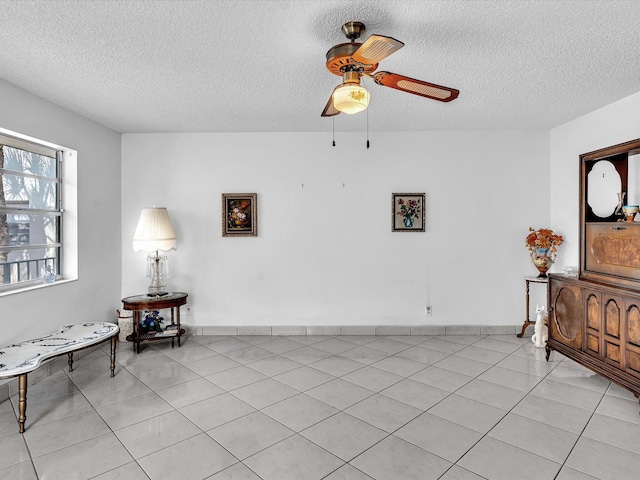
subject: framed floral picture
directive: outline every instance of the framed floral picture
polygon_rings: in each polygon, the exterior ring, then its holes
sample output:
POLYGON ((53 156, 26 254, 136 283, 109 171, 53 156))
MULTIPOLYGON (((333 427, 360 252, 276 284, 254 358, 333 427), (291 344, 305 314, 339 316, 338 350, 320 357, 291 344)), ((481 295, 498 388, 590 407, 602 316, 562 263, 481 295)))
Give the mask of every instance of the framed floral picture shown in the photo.
POLYGON ((258 236, 257 209, 257 193, 222 193, 222 236, 258 236))
POLYGON ((425 232, 425 193, 392 193, 392 232, 425 232))

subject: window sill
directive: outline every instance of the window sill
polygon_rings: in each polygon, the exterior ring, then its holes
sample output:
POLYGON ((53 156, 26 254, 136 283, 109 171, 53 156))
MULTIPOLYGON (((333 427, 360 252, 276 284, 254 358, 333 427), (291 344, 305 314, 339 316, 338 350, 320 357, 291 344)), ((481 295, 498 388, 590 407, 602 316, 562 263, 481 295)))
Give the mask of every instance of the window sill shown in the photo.
POLYGON ((4 291, 0 290, 0 297, 2 297, 25 292, 42 289, 45 288, 54 287, 57 285, 70 283, 78 280, 76 279, 60 279, 62 280, 57 280, 53 283, 49 284, 39 283, 13 289, 9 289, 4 291))

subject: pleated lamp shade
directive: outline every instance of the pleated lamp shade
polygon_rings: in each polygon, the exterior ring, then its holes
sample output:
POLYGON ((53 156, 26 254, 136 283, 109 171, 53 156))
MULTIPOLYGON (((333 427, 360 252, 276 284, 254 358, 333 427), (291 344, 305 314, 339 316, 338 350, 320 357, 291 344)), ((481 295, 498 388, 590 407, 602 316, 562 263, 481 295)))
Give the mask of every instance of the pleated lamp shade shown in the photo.
POLYGON ((142 251, 150 253, 157 251, 166 251, 176 249, 176 235, 168 214, 166 208, 156 207, 151 208, 144 208, 141 213, 133 239, 133 249, 137 252, 142 251))

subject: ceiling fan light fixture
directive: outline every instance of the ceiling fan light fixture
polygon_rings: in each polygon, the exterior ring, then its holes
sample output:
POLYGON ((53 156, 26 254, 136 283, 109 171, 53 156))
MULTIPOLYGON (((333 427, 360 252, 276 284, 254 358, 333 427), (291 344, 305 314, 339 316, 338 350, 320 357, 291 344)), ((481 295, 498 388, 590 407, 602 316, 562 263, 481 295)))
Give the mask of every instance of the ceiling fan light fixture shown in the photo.
POLYGON ((343 83, 334 89, 332 96, 333 96, 333 106, 340 112, 348 114, 355 114, 363 111, 369 106, 370 94, 367 89, 356 83, 343 83))

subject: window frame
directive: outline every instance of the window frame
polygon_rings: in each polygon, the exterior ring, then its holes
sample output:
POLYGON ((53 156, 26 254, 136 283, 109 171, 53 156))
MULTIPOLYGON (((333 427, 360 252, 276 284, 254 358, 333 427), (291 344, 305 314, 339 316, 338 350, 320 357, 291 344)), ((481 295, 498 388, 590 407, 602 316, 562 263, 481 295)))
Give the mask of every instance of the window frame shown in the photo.
MULTIPOLYGON (((9 251, 43 249, 56 249, 55 264, 56 283, 46 285, 38 272, 34 278, 15 283, 0 284, 0 296, 34 288, 46 287, 69 280, 77 280, 77 225, 76 221, 67 222, 67 205, 71 206, 72 218, 77 218, 77 174, 76 151, 57 145, 4 129, 0 127, 0 144, 53 158, 55 162, 55 178, 26 172, 18 172, 4 168, 0 170, 3 174, 16 175, 21 177, 55 182, 56 193, 55 204, 55 209, 36 208, 22 208, 14 206, 0 206, 0 214, 35 216, 39 215, 56 217, 56 241, 52 243, 8 246, 1 247, 9 251)), ((45 261, 44 265, 50 264, 45 261)))

